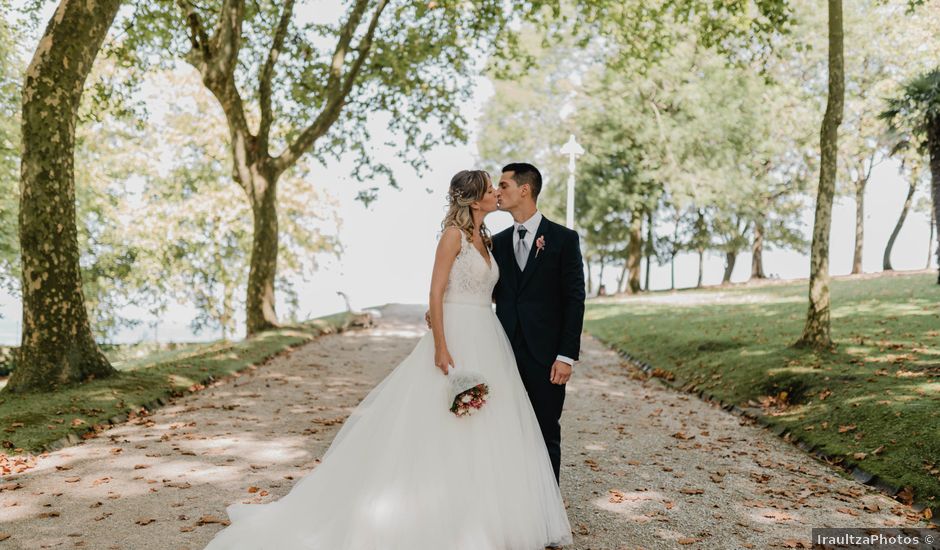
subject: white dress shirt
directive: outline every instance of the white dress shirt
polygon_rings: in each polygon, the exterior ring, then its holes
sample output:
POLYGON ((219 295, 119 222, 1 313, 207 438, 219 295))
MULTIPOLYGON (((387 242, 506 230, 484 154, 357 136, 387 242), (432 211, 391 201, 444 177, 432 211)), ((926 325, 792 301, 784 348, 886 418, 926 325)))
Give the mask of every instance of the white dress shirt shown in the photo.
MULTIPOLYGON (((531 251, 537 237, 536 233, 543 218, 543 216, 537 209, 536 212, 528 219, 521 223, 514 222, 513 227, 513 250, 517 249, 519 242, 519 227, 525 227, 527 232, 524 239, 527 246, 527 249, 531 251)), ((556 359, 569 365, 573 366, 576 361, 566 356, 558 355, 556 359)))

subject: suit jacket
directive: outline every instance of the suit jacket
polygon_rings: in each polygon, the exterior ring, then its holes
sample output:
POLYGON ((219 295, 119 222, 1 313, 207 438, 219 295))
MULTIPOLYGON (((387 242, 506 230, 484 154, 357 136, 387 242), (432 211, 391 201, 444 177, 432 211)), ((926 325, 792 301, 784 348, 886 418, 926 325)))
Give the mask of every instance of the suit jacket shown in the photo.
POLYGON ((517 326, 521 328, 524 339, 533 357, 549 368, 559 354, 575 360, 579 359, 580 339, 583 323, 585 288, 582 259, 578 233, 543 217, 535 234, 535 240, 544 236, 544 247, 540 252, 533 241, 524 271, 520 272, 513 249, 514 225, 493 236, 493 254, 500 268, 500 276, 493 293, 497 316, 510 339, 514 337, 517 326))

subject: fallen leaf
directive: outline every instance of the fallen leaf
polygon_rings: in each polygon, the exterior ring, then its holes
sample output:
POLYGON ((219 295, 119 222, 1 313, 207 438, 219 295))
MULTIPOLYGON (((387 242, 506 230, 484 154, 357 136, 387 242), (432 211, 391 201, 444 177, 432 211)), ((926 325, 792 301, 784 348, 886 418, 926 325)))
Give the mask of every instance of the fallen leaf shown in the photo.
POLYGON ((207 524, 218 523, 226 526, 230 524, 230 520, 224 520, 211 515, 204 515, 197 521, 197 525, 203 525, 207 524))

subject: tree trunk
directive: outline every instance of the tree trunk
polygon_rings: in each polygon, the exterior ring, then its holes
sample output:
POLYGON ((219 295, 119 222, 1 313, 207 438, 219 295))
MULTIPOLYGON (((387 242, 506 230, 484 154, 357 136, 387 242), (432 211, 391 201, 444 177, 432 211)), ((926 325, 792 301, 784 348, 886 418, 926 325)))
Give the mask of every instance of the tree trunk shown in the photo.
POLYGON ((121 0, 77 1, 62 0, 46 28, 27 70, 22 95, 22 142, 19 225, 22 261, 23 324, 21 345, 17 352, 16 366, 6 387, 9 392, 49 391, 65 384, 106 377, 116 373, 95 342, 85 306, 79 260, 75 207, 74 142, 77 114, 85 82, 99 50, 121 4, 121 0))
POLYGON ((931 262, 931 255, 933 252, 933 243, 935 232, 934 230, 936 221, 935 217, 935 213, 933 209, 931 209, 930 228, 930 235, 928 241, 928 252, 927 257, 926 264, 924 269, 929 269, 931 262))
POLYGON ((670 290, 675 290, 675 255, 672 255, 670 259, 670 290))
POLYGON ((755 223, 754 234, 754 239, 752 245, 752 266, 751 279, 765 279, 766 275, 763 266, 763 257, 762 259, 764 236, 764 228, 762 220, 755 223))
POLYGON ((930 155, 931 185, 932 213, 932 226, 936 230, 932 232, 937 235, 937 242, 936 255, 938 262, 938 284, 940 284, 940 117, 935 117, 928 123, 928 147, 930 155))
POLYGON ((892 271, 893 269, 890 258, 894 244, 912 205, 913 197, 916 191, 917 178, 912 177, 909 187, 908 193, 898 221, 888 241, 883 258, 883 269, 886 271, 892 271))
POLYGON ((279 327, 275 307, 274 283, 277 269, 278 239, 278 225, 276 205, 276 176, 269 174, 263 176, 259 174, 254 178, 253 187, 258 191, 252 205, 254 230, 246 302, 246 327, 248 336, 279 327))
MULTIPOLYGON (((625 261, 620 275, 618 278, 617 293, 622 293, 624 290, 624 285, 626 278, 628 264, 625 261)), ((928 260, 929 262, 929 257, 928 260)))
POLYGON ((705 250, 702 248, 698 248, 698 274, 696 288, 702 288, 703 286, 704 255, 705 250))
POLYGON ((672 253, 670 259, 670 290, 675 290, 675 259, 679 251, 679 235, 680 217, 678 212, 676 212, 676 222, 674 230, 672 245, 672 253))
POLYGON ((735 266, 737 255, 737 251, 726 251, 726 262, 725 269, 723 275, 722 284, 725 285, 731 283, 731 276, 733 272, 735 266))
POLYGON ((861 175, 855 183, 856 197, 855 245, 852 269, 851 274, 862 274, 862 266, 864 239, 864 197, 867 184, 867 176, 861 175))
POLYGON ((637 294, 640 290, 640 266, 642 254, 642 232, 643 216, 642 210, 636 210, 632 213, 629 231, 628 256, 627 260, 629 273, 628 282, 629 290, 631 294, 637 294))
POLYGON ((644 287, 645 291, 649 292, 650 288, 650 277, 651 265, 654 249, 654 235, 653 231, 654 217, 654 213, 651 208, 647 213, 647 222, 646 257, 646 263, 644 287))
POLYGON ((829 241, 838 159, 838 129, 842 120, 844 105, 844 74, 842 0, 828 0, 829 27, 828 94, 827 105, 820 132, 821 159, 819 184, 815 214, 810 268, 809 305, 803 333, 797 344, 811 347, 824 348, 832 346, 830 310, 831 305, 829 263, 829 241))
POLYGON ((276 93, 273 87, 276 63, 287 37, 295 2, 290 0, 283 1, 268 53, 257 76, 259 116, 257 134, 252 134, 243 100, 236 83, 235 69, 239 62, 245 12, 245 0, 224 0, 219 7, 220 14, 211 36, 191 3, 180 3, 186 19, 191 47, 186 59, 199 72, 206 87, 216 97, 226 117, 229 126, 233 159, 234 177, 249 197, 255 226, 246 302, 246 327, 248 336, 279 326, 275 310, 274 284, 277 267, 277 245, 276 181, 281 174, 296 164, 332 126, 339 118, 369 56, 380 17, 388 4, 388 0, 380 0, 374 4, 361 0, 354 3, 339 31, 327 77, 327 86, 319 112, 305 129, 296 129, 294 138, 278 156, 272 156, 269 150, 271 127, 277 127, 272 100, 276 93), (362 34, 356 32, 364 21, 369 21, 362 34), (351 43, 355 35, 359 36, 357 46, 351 43), (372 15, 364 19, 368 7, 372 15), (347 55, 356 52, 354 59, 347 55))
POLYGON ((606 260, 606 256, 602 255, 600 264, 599 268, 598 291, 598 295, 601 295, 602 291, 604 291, 604 272, 606 260))
POLYGON ((592 280, 591 267, 591 263, 590 258, 586 258, 587 278, 587 295, 591 295, 593 291, 592 280))

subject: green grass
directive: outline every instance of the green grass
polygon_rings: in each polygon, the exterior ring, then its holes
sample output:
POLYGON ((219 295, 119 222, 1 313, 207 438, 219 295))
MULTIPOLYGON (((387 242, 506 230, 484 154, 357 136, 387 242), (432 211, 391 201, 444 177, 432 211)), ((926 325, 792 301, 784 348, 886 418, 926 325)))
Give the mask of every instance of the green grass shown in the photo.
POLYGON ((135 357, 125 349, 111 349, 105 352, 120 370, 117 374, 108 378, 70 386, 51 393, 11 393, 0 391, 0 451, 16 453, 42 451, 49 444, 71 434, 75 437, 89 437, 115 417, 125 416, 160 398, 165 398, 200 389, 202 383, 210 376, 216 379, 235 373, 292 347, 308 341, 319 335, 348 328, 354 319, 352 315, 342 313, 271 331, 250 339, 237 342, 213 342, 202 344, 188 344, 177 349, 157 351, 153 356, 135 357))
POLYGON ((862 279, 838 279, 832 285, 832 335, 837 347, 831 353, 791 348, 802 332, 807 306, 807 283, 714 289, 653 294, 634 299, 600 299, 589 303, 584 328, 606 344, 674 375, 691 389, 706 391, 722 401, 744 407, 760 407, 770 424, 782 427, 848 467, 856 465, 897 487, 912 487, 914 499, 937 511, 940 500, 940 290, 935 274, 916 274, 862 279))

